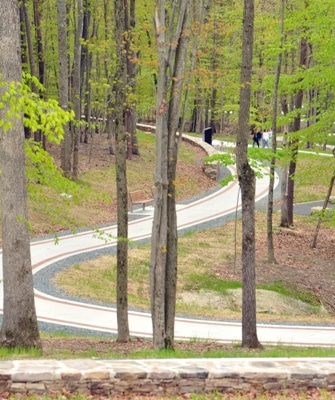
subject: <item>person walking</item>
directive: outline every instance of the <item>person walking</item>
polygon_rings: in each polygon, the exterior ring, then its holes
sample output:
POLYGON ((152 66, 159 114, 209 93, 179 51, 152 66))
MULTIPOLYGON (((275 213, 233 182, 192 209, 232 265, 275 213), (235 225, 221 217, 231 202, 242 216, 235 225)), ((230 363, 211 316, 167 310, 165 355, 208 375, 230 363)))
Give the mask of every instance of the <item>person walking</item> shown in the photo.
POLYGON ((265 147, 269 148, 269 131, 267 129, 263 132, 262 139, 262 147, 265 148, 265 147))
POLYGON ((253 146, 254 148, 256 144, 258 148, 259 146, 260 148, 260 142, 262 135, 262 133, 256 128, 255 127, 252 131, 253 139, 253 146))
POLYGON ((257 133, 257 143, 258 147, 260 147, 260 143, 261 143, 263 139, 263 135, 262 131, 259 130, 257 133))

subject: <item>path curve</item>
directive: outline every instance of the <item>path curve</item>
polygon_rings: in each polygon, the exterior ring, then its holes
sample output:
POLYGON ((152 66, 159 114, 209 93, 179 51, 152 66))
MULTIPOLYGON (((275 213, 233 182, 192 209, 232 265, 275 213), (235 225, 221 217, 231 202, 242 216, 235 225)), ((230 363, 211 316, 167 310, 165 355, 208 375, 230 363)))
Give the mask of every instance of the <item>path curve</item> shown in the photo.
MULTIPOLYGON (((117 333, 116 309, 57 297, 35 288, 36 311, 39 322, 56 325, 67 326, 97 332, 102 332, 112 335, 117 333)), ((31 242, 31 251, 33 271, 34 275, 49 268, 57 262, 64 262, 70 257, 87 253, 106 250, 116 245, 115 239, 110 239, 107 243, 96 237, 94 231, 85 231, 80 233, 61 236, 57 245, 52 237, 31 242)), ((195 228, 209 221, 219 223, 221 219, 231 215, 241 206, 238 185, 235 181, 205 197, 187 204, 177 204, 177 221, 179 230, 195 228)), ((265 324, 258 324, 258 337, 261 343, 330 346, 335 345, 335 327, 320 327, 265 324)), ((176 317, 175 336, 176 340, 185 339, 202 339, 223 342, 241 342, 241 323, 235 322, 176 317)), ((150 238, 151 234, 153 214, 153 207, 147 207, 145 211, 139 210, 134 213, 137 218, 129 222, 129 239, 136 241, 150 238)), ((129 321, 131 336, 152 337, 152 325, 150 313, 135 311, 129 311, 129 321)), ((266 198, 268 189, 268 175, 256 181, 256 202, 266 198)), ((102 229, 105 233, 115 238, 117 234, 115 224, 102 229)), ((3 292, 1 284, 0 300, 3 305, 3 292)), ((275 184, 278 185, 278 177, 275 184)))

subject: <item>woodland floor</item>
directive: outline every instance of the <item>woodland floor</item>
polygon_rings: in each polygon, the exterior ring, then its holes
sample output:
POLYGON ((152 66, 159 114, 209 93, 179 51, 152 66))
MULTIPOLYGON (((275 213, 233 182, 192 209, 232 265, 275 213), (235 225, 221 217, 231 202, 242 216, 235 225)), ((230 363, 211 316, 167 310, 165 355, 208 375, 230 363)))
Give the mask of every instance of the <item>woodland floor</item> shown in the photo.
MULTIPOLYGON (((310 289, 330 313, 330 320, 334 321, 335 309, 335 272, 334 268, 335 252, 335 229, 321 229, 316 249, 311 249, 310 245, 314 234, 315 225, 302 229, 298 225, 293 229, 281 229, 275 232, 274 244, 277 263, 271 264, 267 262, 267 252, 266 237, 257 237, 256 260, 257 283, 270 283, 276 281, 283 281, 288 282, 295 286, 310 289)), ((151 341, 135 339, 128 343, 123 344, 108 340, 70 339, 49 338, 43 340, 44 352, 46 356, 58 349, 69 350, 72 354, 89 349, 101 354, 108 354, 112 351, 117 354, 126 356, 134 350, 151 348, 151 341)), ((106 146, 101 146, 97 144, 90 155, 90 162, 84 161, 88 158, 86 145, 81 145, 82 171, 91 168, 99 168, 108 165, 111 161, 111 157, 108 153, 106 146)), ((187 180, 187 176, 197 174, 199 193, 213 187, 217 184, 204 175, 200 165, 195 166, 178 164, 178 173, 183 175, 187 180)), ((176 348, 189 349, 200 353, 211 348, 223 348, 223 344, 217 344, 190 342, 192 343, 176 343, 176 348)), ((241 279, 241 267, 237 261, 236 269, 232 270, 231 266, 225 265, 216 272, 224 279, 235 281, 241 279)), ((193 150, 198 153, 200 160, 204 157, 203 151, 195 146, 193 150)), ((190 197, 190 193, 183 193, 180 199, 186 199, 190 197)), ((57 158, 57 149, 53 148, 51 152, 57 158)), ((230 346, 224 345, 228 350, 230 346)))

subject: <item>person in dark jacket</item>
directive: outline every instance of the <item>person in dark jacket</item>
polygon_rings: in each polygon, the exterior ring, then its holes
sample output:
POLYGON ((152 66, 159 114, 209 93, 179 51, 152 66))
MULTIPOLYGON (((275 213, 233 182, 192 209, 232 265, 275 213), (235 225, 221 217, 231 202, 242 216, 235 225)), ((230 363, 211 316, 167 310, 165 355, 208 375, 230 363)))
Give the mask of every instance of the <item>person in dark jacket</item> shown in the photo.
POLYGON ((256 144, 258 148, 259 146, 260 148, 260 143, 262 136, 262 135, 261 131, 256 128, 254 128, 252 132, 253 138, 253 146, 254 148, 256 144))

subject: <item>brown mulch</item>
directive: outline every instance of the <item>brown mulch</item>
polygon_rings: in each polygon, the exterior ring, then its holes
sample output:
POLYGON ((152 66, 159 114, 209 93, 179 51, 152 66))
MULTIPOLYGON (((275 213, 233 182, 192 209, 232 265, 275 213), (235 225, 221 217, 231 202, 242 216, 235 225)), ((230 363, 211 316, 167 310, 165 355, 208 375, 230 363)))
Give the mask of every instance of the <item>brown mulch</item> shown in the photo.
MULTIPOLYGON (((125 343, 120 343, 113 339, 71 338, 42 338, 42 342, 44 357, 52 356, 67 349, 72 355, 87 353, 89 357, 100 356, 98 357, 119 358, 124 358, 128 356, 133 352, 153 350, 152 341, 136 337, 125 343)), ((211 351, 230 351, 232 346, 220 343, 208 342, 176 342, 175 347, 176 351, 180 350, 198 353, 200 358, 202 354, 211 351)), ((259 350, 253 350, 256 352, 259 350)), ((249 350, 244 351, 249 352, 249 350)))

